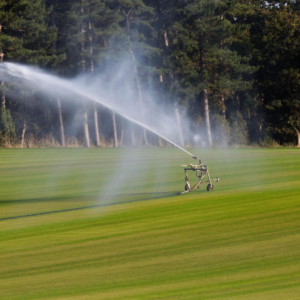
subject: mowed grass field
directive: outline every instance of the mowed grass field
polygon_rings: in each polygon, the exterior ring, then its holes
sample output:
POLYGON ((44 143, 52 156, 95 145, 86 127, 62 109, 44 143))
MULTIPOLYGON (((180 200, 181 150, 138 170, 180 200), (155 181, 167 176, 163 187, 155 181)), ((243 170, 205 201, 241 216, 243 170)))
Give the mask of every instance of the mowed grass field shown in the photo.
POLYGON ((177 195, 185 186, 182 164, 195 162, 177 148, 167 148, 129 149, 0 149, 0 299, 198 299, 300 299, 300 149, 188 149, 209 166, 211 177, 220 176, 220 182, 215 184, 212 192, 206 192, 206 185, 196 192, 177 195), (7 218, 91 206, 95 207, 69 211, 11 219, 7 218))

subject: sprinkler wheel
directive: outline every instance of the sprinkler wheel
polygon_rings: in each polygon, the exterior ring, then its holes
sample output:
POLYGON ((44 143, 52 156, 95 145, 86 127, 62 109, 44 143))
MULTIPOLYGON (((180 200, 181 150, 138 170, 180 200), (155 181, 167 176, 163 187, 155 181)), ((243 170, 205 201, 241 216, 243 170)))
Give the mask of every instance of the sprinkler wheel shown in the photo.
POLYGON ((208 184, 207 189, 207 191, 212 191, 213 189, 213 185, 212 184, 208 184))

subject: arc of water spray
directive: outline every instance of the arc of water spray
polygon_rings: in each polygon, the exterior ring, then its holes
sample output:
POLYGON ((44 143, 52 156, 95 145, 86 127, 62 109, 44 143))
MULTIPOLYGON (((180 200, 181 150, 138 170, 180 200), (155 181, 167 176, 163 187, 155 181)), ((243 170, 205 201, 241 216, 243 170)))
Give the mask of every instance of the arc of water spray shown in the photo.
MULTIPOLYGON (((106 103, 98 98, 95 94, 83 92, 78 86, 65 79, 60 78, 46 73, 34 68, 22 65, 11 63, 2 63, 0 66, 0 77, 4 73, 16 78, 24 79, 31 82, 40 88, 45 89, 49 89, 50 86, 67 90, 81 96, 85 98, 96 102, 115 112, 131 122, 143 127, 176 147, 189 155, 194 159, 198 159, 198 158, 166 137, 162 135, 147 125, 130 117, 120 110, 114 106, 106 103), (47 82, 47 86, 45 86, 45 82, 47 82)), ((50 90, 54 93, 56 91, 50 90)), ((2 78, 3 80, 6 78, 2 78)))

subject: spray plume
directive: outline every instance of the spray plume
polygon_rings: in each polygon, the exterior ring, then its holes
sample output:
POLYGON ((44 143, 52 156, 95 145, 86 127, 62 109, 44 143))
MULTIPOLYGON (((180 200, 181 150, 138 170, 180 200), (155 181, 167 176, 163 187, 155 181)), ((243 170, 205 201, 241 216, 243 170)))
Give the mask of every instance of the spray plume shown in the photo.
MULTIPOLYGON (((9 82, 14 82, 18 79, 27 83, 29 83, 41 90, 48 92, 53 95, 56 94, 61 94, 72 93, 82 97, 83 99, 87 99, 94 101, 115 112, 131 122, 136 124, 148 130, 189 155, 194 159, 198 159, 198 158, 174 142, 169 138, 159 132, 152 124, 150 125, 146 124, 138 119, 138 115, 131 112, 136 110, 130 110, 120 109, 120 105, 115 104, 105 98, 105 93, 92 87, 88 87, 82 83, 85 80, 67 80, 50 74, 35 68, 13 63, 2 63, 0 66, 0 79, 9 82), (134 117, 130 115, 130 113, 134 115, 134 117)), ((165 115, 162 119, 167 120, 169 116, 165 115)))

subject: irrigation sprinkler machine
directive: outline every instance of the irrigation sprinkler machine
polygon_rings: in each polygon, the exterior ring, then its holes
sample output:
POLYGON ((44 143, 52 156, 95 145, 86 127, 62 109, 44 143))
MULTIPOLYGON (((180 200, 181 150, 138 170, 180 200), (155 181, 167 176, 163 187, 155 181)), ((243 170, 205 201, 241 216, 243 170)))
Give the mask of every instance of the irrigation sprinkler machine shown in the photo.
POLYGON ((211 191, 213 190, 213 186, 212 182, 215 181, 215 182, 219 182, 219 177, 214 178, 216 179, 211 179, 208 168, 206 165, 202 164, 201 160, 194 156, 192 156, 192 158, 199 161, 199 164, 195 165, 191 164, 187 165, 182 165, 182 167, 184 167, 186 186, 185 184, 185 191, 184 191, 179 194, 182 194, 190 192, 200 188, 200 185, 203 184, 208 183, 207 187, 207 191, 211 191), (191 185, 188 178, 188 171, 190 171, 195 172, 197 180, 197 183, 193 186, 191 186, 191 185), (203 180, 206 178, 207 176, 207 180, 203 180))

